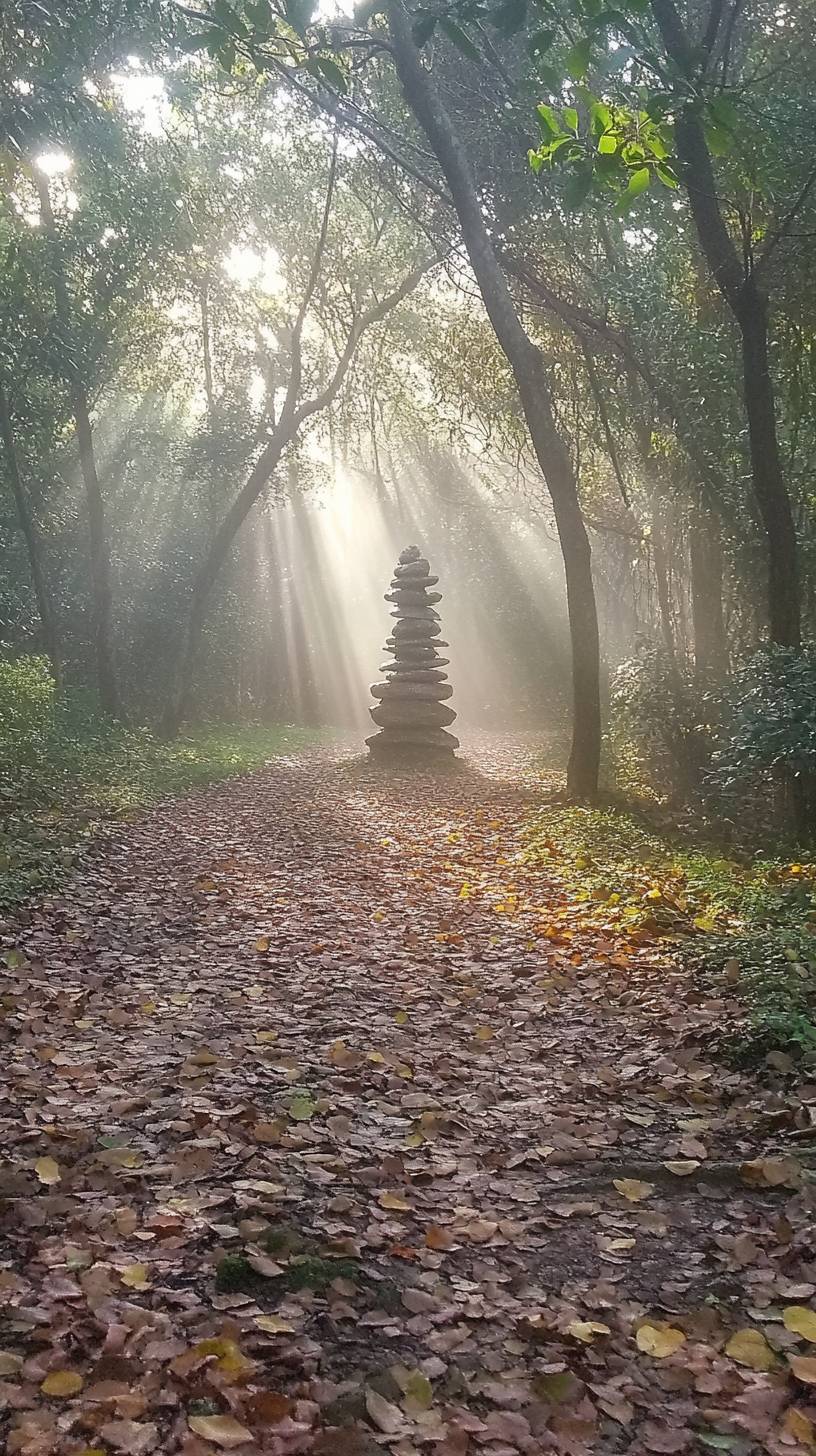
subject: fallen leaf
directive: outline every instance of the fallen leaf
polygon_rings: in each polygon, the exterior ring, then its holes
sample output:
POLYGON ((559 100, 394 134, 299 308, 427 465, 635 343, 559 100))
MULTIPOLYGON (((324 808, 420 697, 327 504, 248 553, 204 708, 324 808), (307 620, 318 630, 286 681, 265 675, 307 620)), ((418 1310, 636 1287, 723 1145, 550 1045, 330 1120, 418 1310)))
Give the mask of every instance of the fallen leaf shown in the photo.
POLYGON ((188 1416, 188 1425, 193 1432, 223 1448, 232 1448, 254 1440, 252 1432, 230 1415, 217 1415, 215 1416, 188 1416))
POLYGON ((411 1205, 399 1194, 385 1190, 378 1195, 378 1203, 384 1209, 405 1212, 410 1211, 411 1205))
POLYGON ((644 1353, 658 1359, 664 1359, 675 1353, 687 1340, 684 1332, 663 1322, 651 1323, 646 1322, 638 1328, 635 1338, 639 1349, 644 1353))
POLYGON ((766 1371, 772 1368, 775 1362, 775 1355, 761 1331, 746 1326, 734 1333, 725 1345, 725 1353, 739 1364, 758 1371, 766 1371))
POLYGON ((404 1424, 402 1414, 398 1408, 370 1387, 366 1387, 365 1396, 366 1409, 372 1421, 380 1431, 388 1435, 394 1434, 400 1430, 404 1424))
POLYGON ((612 1334, 609 1326, 603 1323, 592 1321, 573 1320, 566 1327, 565 1333, 583 1343, 592 1344, 596 1336, 612 1334))
POLYGON ((816 1343, 816 1313, 806 1306, 787 1306, 783 1311, 783 1322, 786 1329, 803 1337, 811 1343, 816 1343))
POLYGON ((45 1185, 53 1185, 59 1183, 61 1179, 61 1171, 58 1163, 51 1156, 45 1156, 38 1159, 34 1165, 37 1176, 40 1182, 45 1185))
POLYGON ((629 1202, 639 1202, 650 1196, 654 1191, 654 1185, 637 1179, 621 1178, 623 1179, 612 1179, 614 1188, 629 1202))
POLYGON ((133 1264, 120 1271, 121 1282, 128 1287, 138 1291, 149 1287, 149 1271, 146 1265, 140 1264, 133 1264))
POLYGON ((85 1383, 84 1378, 79 1372, 65 1369, 52 1372, 45 1377, 40 1386, 40 1390, 47 1396, 55 1398, 69 1398, 79 1393, 83 1388, 85 1383))
POLYGON ((790 1368, 796 1379, 805 1384, 816 1385, 816 1356, 797 1356, 790 1357, 790 1368))

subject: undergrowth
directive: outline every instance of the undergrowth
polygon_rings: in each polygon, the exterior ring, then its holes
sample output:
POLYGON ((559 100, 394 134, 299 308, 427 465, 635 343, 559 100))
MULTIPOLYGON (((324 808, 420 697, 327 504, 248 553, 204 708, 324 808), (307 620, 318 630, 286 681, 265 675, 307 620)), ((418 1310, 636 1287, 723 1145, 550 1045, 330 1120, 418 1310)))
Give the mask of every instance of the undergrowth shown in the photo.
POLYGON ((47 668, 36 658, 0 665, 0 913, 8 911, 34 893, 52 892, 62 884, 80 852, 102 823, 127 817, 153 803, 256 768, 275 755, 296 750, 312 737, 307 730, 284 725, 266 726, 205 725, 172 743, 162 742, 145 730, 103 722, 78 701, 56 701, 47 668))
POLYGON ((553 805, 538 811, 530 825, 525 859, 560 884, 574 920, 598 927, 625 946, 658 939, 697 975, 703 991, 736 999, 738 1014, 733 1028, 722 1040, 722 1051, 731 1059, 747 1066, 779 1051, 808 1065, 816 1065, 816 863, 791 861, 779 855, 756 858, 723 853, 716 845, 693 845, 677 830, 663 832, 621 809, 553 805))

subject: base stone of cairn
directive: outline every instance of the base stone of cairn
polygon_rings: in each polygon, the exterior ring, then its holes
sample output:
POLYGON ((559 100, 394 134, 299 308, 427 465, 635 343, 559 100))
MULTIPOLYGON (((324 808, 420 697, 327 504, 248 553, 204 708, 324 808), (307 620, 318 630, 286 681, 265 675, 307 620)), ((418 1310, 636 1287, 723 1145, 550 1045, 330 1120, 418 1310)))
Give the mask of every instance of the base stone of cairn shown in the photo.
POLYGON ((365 741, 373 755, 452 756, 460 741, 446 730, 457 714, 447 703, 453 692, 444 669, 450 662, 436 650, 449 645, 440 639, 441 627, 436 606, 442 595, 434 590, 439 578, 430 574, 430 566, 416 545, 402 550, 385 600, 393 604, 392 616, 396 619, 392 635, 386 641, 386 651, 394 660, 381 665, 385 680, 372 686, 371 692, 377 703, 369 712, 380 730, 365 741))

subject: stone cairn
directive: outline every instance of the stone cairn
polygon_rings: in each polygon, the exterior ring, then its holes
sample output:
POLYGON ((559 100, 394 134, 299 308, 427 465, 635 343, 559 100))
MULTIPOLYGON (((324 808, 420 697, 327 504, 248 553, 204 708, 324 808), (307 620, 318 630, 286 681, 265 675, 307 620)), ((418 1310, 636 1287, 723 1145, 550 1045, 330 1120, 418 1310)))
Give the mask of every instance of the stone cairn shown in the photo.
POLYGON ((418 756, 452 755, 459 744, 458 738, 444 730, 456 717, 455 711, 444 703, 454 692, 443 670, 450 660, 438 655, 437 648, 449 645, 440 639, 439 614, 434 605, 441 600, 441 593, 431 590, 438 582, 417 546, 410 546, 401 552, 386 600, 393 604, 392 615, 396 620, 392 635, 386 640, 386 650, 395 660, 380 667, 388 680, 372 685, 371 694, 380 702, 369 712, 380 730, 366 740, 371 753, 418 756))

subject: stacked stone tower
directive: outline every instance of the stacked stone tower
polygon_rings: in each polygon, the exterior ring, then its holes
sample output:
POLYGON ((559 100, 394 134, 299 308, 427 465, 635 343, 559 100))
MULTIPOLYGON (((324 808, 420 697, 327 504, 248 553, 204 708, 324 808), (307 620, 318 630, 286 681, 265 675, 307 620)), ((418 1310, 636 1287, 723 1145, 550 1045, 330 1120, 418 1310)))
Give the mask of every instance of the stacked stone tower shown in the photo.
POLYGON ((455 711, 445 704, 453 692, 444 669, 450 660, 438 655, 437 648, 449 646, 438 637, 441 631, 439 616, 434 604, 441 600, 441 594, 433 589, 438 581, 417 546, 409 546, 400 555, 386 600, 393 604, 392 616, 396 619, 393 634, 386 642, 386 650, 395 660, 382 666, 386 681, 372 685, 371 693, 380 702, 369 712, 380 730, 366 740, 371 752, 378 755, 450 756, 459 745, 459 740, 445 729, 456 717, 455 711))

